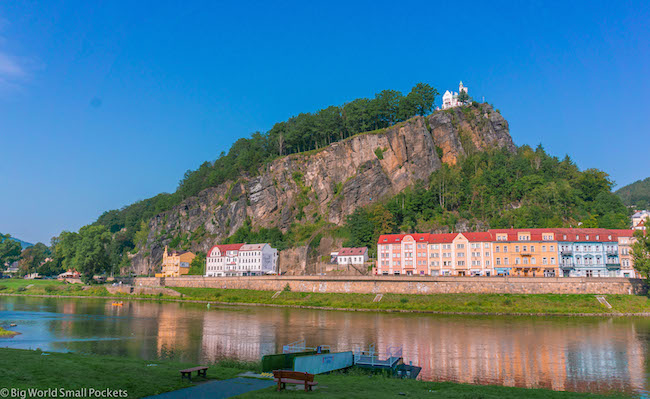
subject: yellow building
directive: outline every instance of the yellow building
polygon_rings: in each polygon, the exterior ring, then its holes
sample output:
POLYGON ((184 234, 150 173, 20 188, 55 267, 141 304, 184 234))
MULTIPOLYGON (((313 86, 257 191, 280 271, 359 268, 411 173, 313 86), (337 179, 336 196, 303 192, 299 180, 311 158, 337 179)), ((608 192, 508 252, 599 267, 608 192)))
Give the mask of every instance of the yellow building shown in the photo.
POLYGON ((559 267, 558 244, 555 232, 551 229, 493 229, 488 231, 494 235, 493 249, 494 261, 494 267, 498 269, 507 268, 511 270, 510 275, 519 276, 542 277, 559 277, 559 267))
POLYGON ((190 264, 196 255, 194 253, 187 251, 168 251, 167 245, 163 254, 162 269, 162 273, 155 275, 158 277, 178 277, 186 274, 189 272, 190 264))

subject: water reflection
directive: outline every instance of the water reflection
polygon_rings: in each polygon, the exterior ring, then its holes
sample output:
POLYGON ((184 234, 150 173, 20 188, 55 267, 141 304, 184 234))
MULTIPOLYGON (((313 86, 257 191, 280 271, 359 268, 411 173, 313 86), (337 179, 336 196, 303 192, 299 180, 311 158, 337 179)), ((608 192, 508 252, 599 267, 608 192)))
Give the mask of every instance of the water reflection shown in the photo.
POLYGON ((19 323, 18 331, 24 334, 0 342, 2 346, 129 356, 145 358, 174 357, 190 362, 209 362, 224 358, 234 358, 256 361, 263 355, 280 351, 283 344, 303 339, 310 345, 327 344, 336 350, 349 350, 375 342, 381 352, 389 346, 402 345, 405 359, 423 367, 421 378, 428 380, 445 380, 471 383, 529 387, 545 387, 557 390, 588 391, 620 391, 644 393, 649 383, 645 363, 648 348, 646 344, 650 331, 648 319, 638 318, 455 317, 424 315, 405 315, 322 311, 257 307, 207 307, 203 304, 179 303, 125 302, 123 307, 112 306, 111 301, 43 298, 1 297, 0 302, 0 321, 19 323))

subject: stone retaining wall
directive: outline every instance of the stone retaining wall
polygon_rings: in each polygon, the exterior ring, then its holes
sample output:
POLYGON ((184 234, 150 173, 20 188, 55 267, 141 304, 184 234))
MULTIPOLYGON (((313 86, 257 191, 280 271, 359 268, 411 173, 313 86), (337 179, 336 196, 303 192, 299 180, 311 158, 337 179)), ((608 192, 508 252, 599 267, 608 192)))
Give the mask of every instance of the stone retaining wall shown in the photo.
POLYGON ((197 287, 278 291, 288 285, 292 291, 303 292, 342 293, 386 293, 409 294, 470 293, 546 294, 641 294, 645 292, 644 280, 623 278, 555 278, 533 277, 454 277, 360 276, 356 277, 342 276, 271 276, 249 277, 218 277, 185 276, 181 277, 153 278, 134 278, 134 286, 197 287))

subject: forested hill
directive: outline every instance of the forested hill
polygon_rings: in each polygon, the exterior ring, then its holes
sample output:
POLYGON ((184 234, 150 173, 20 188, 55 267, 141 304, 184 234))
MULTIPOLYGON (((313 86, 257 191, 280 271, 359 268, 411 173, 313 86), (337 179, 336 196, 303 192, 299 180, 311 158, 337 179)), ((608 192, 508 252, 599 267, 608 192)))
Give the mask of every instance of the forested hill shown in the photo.
POLYGON ((162 194, 121 209, 106 212, 92 225, 82 228, 79 233, 63 232, 56 241, 55 260, 62 267, 75 267, 93 272, 120 268, 142 274, 154 272, 159 266, 164 247, 204 252, 217 242, 270 242, 280 249, 306 246, 312 254, 328 249, 321 242, 373 247, 378 234, 405 231, 456 231, 481 230, 490 227, 552 227, 582 225, 586 227, 627 227, 627 209, 611 191, 612 184, 606 173, 596 170, 580 171, 568 156, 561 160, 546 153, 543 148, 515 147, 510 136, 507 121, 492 106, 471 101, 465 106, 431 113, 437 91, 427 85, 419 84, 407 96, 387 89, 371 99, 358 99, 342 106, 329 107, 314 113, 305 113, 274 125, 270 131, 239 140, 216 161, 203 163, 197 171, 188 171, 174 194, 162 194))
POLYGON ((616 193, 623 201, 628 206, 633 206, 639 209, 650 209, 650 177, 643 180, 640 180, 623 187, 616 191, 616 193))

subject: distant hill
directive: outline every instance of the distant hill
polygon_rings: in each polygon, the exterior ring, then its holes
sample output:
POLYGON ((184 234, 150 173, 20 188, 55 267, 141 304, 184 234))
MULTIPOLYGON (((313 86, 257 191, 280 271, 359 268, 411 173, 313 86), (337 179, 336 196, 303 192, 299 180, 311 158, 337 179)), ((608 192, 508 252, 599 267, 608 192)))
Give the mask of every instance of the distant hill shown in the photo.
POLYGON ((615 192, 627 206, 635 206, 641 209, 646 209, 650 208, 650 177, 643 180, 640 180, 623 187, 615 192))
POLYGON ((9 238, 20 243, 22 247, 23 251, 26 248, 33 246, 34 244, 24 241, 14 237, 11 237, 9 238))

